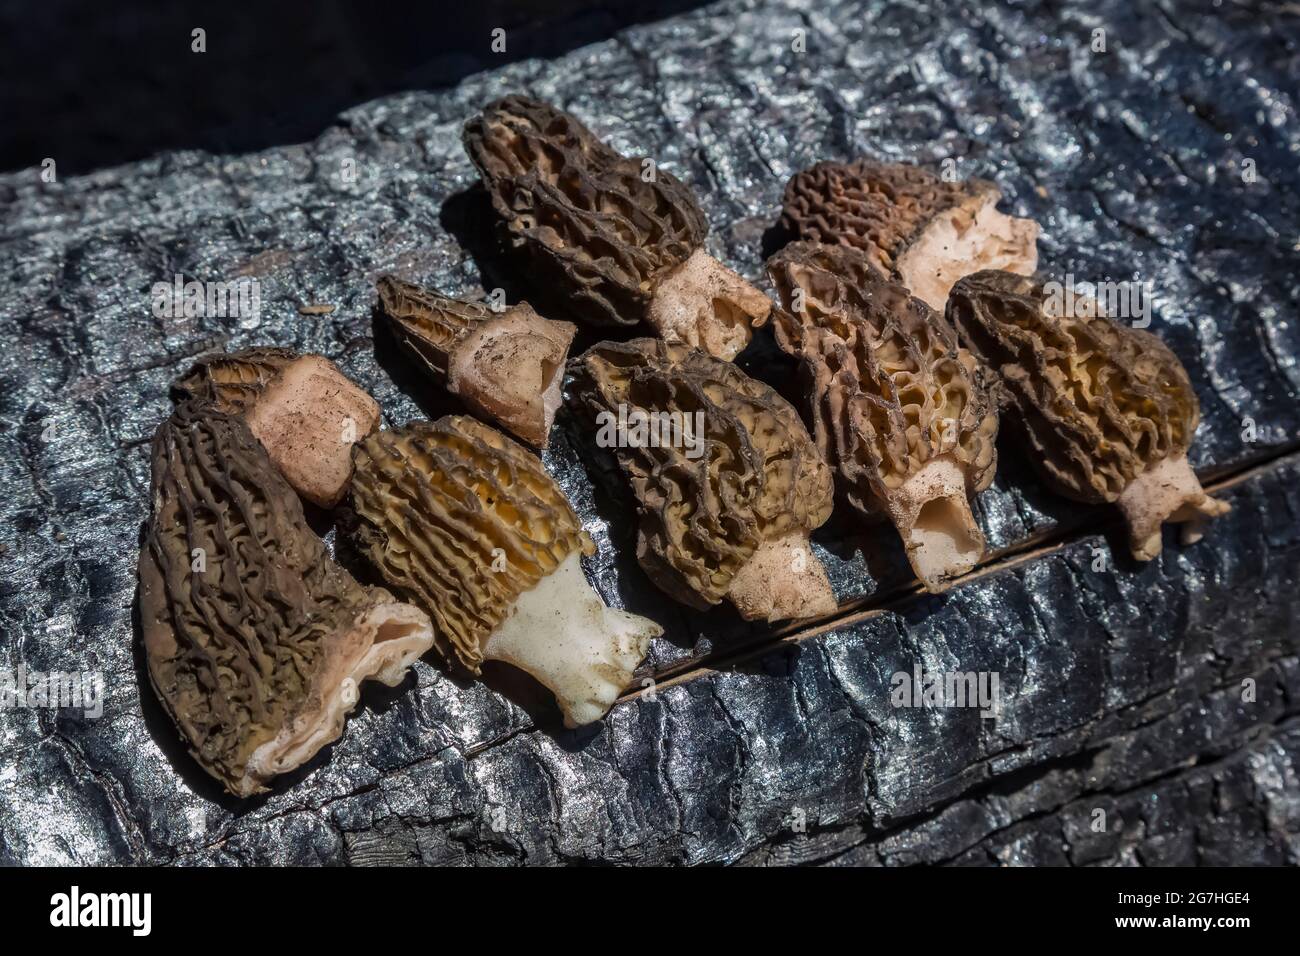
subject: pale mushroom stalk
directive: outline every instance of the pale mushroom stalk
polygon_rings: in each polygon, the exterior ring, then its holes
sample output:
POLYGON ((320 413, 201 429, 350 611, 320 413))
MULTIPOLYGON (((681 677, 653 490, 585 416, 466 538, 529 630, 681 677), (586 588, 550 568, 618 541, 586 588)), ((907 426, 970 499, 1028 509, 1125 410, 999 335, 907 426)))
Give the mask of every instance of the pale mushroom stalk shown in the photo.
POLYGON ((647 310, 646 320, 665 341, 684 344, 701 349, 718 358, 730 361, 750 343, 753 328, 765 324, 772 307, 771 299, 702 249, 695 249, 684 262, 672 270, 656 287, 647 310))
POLYGON ((990 189, 959 206, 937 213, 897 259, 896 270, 903 285, 932 308, 942 314, 951 286, 964 275, 984 269, 1003 269, 1020 274, 1031 275, 1037 268, 1036 242, 1040 227, 1033 220, 1013 217, 996 209, 1001 193, 990 189))
POLYGON ((524 302, 502 315, 488 319, 459 342, 448 357, 447 391, 460 396, 467 406, 496 421, 537 447, 546 447, 553 422, 562 401, 563 372, 569 343, 576 329, 567 323, 553 323, 539 316, 524 302))
POLYGON ((971 570, 979 561, 985 549, 985 537, 975 521, 967 494, 966 477, 960 465, 953 459, 945 457, 931 460, 909 477, 886 500, 885 508, 903 541, 909 561, 917 576, 929 590, 937 592, 946 588, 952 579, 971 570))
POLYGON ((520 595, 500 625, 489 635, 482 647, 483 659, 503 661, 530 674, 553 693, 567 727, 572 728, 600 720, 632 680, 633 671, 645 657, 651 638, 662 635, 662 628, 651 620, 605 605, 583 574, 579 553, 574 552, 534 587, 520 595))
POLYGON ((1121 493, 1117 501, 1129 528, 1130 545, 1134 558, 1145 561, 1155 558, 1161 552, 1161 527, 1163 523, 1185 523, 1182 538, 1183 544, 1191 544, 1200 539, 1205 521, 1225 514, 1231 510, 1230 504, 1208 496, 1203 490, 1185 455, 1165 458, 1134 479, 1121 493))
POLYGON ((273 463, 304 498, 322 507, 333 507, 342 498, 351 475, 351 446, 379 426, 379 404, 344 376, 332 362, 318 355, 306 355, 286 365, 268 384, 244 416, 252 432, 266 448, 273 463))
POLYGON ((795 531, 776 539, 763 542, 732 579, 726 595, 745 620, 763 620, 770 623, 783 620, 820 617, 834 613, 838 606, 824 567, 813 555, 808 533, 795 531))

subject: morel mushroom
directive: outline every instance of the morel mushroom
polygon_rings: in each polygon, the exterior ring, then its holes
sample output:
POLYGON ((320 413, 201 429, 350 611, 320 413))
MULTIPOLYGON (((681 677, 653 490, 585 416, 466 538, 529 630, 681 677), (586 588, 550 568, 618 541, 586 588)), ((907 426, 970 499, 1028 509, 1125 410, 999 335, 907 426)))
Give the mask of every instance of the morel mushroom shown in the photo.
POLYGON ((984 271, 963 279, 953 287, 947 314, 968 347, 1001 378, 1032 451, 1032 460, 1056 492, 1083 503, 1117 503, 1127 520, 1133 557, 1148 561, 1160 553, 1162 522, 1190 522, 1184 533, 1184 541, 1199 539, 1203 522, 1231 510, 1229 505, 1205 494, 1186 458, 1199 421, 1199 403, 1182 364, 1157 336, 1109 321, 1094 300, 1075 295, 1069 308, 1040 281, 1000 271, 984 271))
POLYGON ((1033 220, 1009 217, 995 208, 1002 195, 994 184, 979 178, 950 183, 919 167, 858 160, 847 163, 822 162, 793 176, 785 190, 782 224, 796 239, 846 245, 864 251, 872 264, 942 314, 951 285, 962 276, 984 269, 1001 269, 1030 276, 1036 270, 1038 225, 1033 220))
POLYGON ((190 400, 156 431, 152 446, 152 510, 139 563, 141 623, 150 681, 198 763, 236 796, 264 791, 270 778, 297 768, 341 734, 345 716, 358 703, 358 685, 369 678, 397 686, 409 666, 433 645, 430 619, 414 606, 398 603, 383 589, 365 589, 331 560, 305 519, 301 503, 242 419, 190 400))
POLYGON ((320 506, 333 507, 341 500, 351 475, 351 445, 379 426, 379 407, 373 399, 343 375, 334 364, 320 355, 300 355, 288 349, 265 347, 205 357, 172 387, 181 398, 195 398, 209 402, 219 411, 242 415, 277 467, 302 497, 320 506))
POLYGON ((562 401, 561 388, 567 353, 576 329, 571 323, 543 319, 525 301, 498 313, 484 305, 446 297, 389 275, 377 280, 381 308, 400 343, 434 378, 475 412, 494 420, 535 446, 546 447, 553 419, 562 401))
POLYGON ((511 244, 528 254, 542 281, 568 291, 575 313, 596 326, 628 326, 644 319, 666 340, 697 346, 718 357, 730 360, 750 342, 752 326, 763 325, 771 309, 771 300, 702 249, 709 226, 689 189, 666 171, 649 169, 640 158, 624 157, 605 144, 572 115, 547 104, 516 95, 493 102, 465 125, 464 141, 467 152, 481 174, 511 244))
POLYGON ((663 632, 655 622, 605 605, 584 576, 579 558, 596 550, 565 497, 536 456, 497 431, 467 416, 446 416, 433 423, 422 422, 375 433, 356 447, 352 502, 355 517, 347 534, 393 588, 428 610, 436 624, 440 649, 477 675, 484 660, 500 660, 524 670, 553 692, 569 728, 599 720, 611 707, 646 654, 649 640, 663 632))
POLYGON ((772 621, 830 614, 837 606, 822 564, 811 552, 809 533, 829 518, 833 504, 832 478, 793 408, 770 387, 745 375, 738 367, 683 345, 639 338, 627 343, 599 343, 576 360, 575 398, 597 431, 597 444, 612 447, 639 503, 638 559, 652 579, 678 601, 702 609, 728 598, 745 618, 772 621))
POLYGON ((958 346, 956 335, 943 317, 902 286, 883 278, 864 253, 848 247, 796 242, 771 258, 767 267, 785 308, 774 313, 777 344, 800 361, 810 384, 810 403, 817 445, 836 469, 850 503, 866 514, 884 512, 897 528, 917 577, 932 591, 943 590, 952 578, 973 569, 984 553, 985 541, 971 511, 969 497, 989 487, 995 473, 998 414, 983 370, 970 352, 958 346))
POLYGON ((233 353, 215 353, 199 359, 186 374, 172 384, 172 390, 178 400, 201 399, 212 403, 217 410, 230 414, 241 414, 254 403, 274 377, 287 365, 301 356, 291 349, 263 345, 233 353))

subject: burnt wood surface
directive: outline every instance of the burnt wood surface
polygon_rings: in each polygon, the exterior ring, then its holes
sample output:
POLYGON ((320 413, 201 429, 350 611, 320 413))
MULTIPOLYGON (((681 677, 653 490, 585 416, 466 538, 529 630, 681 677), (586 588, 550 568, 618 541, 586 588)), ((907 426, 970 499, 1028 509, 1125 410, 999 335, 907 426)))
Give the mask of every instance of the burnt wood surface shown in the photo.
MULTIPOLYGON (((627 31, 554 60, 517 62, 445 90, 388 96, 347 112, 315 141, 241 156, 182 151, 48 185, 35 169, 0 175, 0 670, 101 671, 107 684, 103 713, 0 708, 0 862, 852 863, 1292 863, 1300 862, 1300 656, 1295 618, 1300 598, 1300 224, 1295 15, 1271 3, 1200 7, 1106 1, 1058 4, 723 3, 627 31), (380 401, 387 426, 460 409, 422 378, 375 319, 374 279, 387 272, 468 297, 499 286, 553 318, 570 318, 495 246, 489 204, 460 145, 460 128, 487 100, 519 90, 568 108, 624 154, 652 156, 695 191, 712 226, 707 250, 766 290, 761 261, 777 244, 781 190, 791 173, 820 159, 956 160, 958 174, 996 181, 1006 210, 1041 221, 1041 267, 1052 276, 1151 280, 1155 294, 1151 327, 1184 361, 1203 408, 1192 465, 1234 509, 1188 547, 1168 532, 1163 556, 1145 566, 1129 559, 1117 513, 1052 497, 1010 440, 976 514, 991 544, 985 564, 941 597, 919 593, 891 528, 862 526, 844 505, 813 538, 842 606, 834 619, 800 627, 747 625, 726 608, 700 615, 667 601, 635 565, 630 501, 610 460, 564 409, 545 459, 601 548, 586 568, 606 597, 665 625, 635 686, 602 724, 565 732, 546 693, 502 668, 478 684, 426 657, 400 689, 368 688, 342 739, 260 799, 226 797, 187 756, 146 682, 135 614, 135 560, 148 502, 148 437, 170 409, 167 384, 205 350, 275 344, 324 353, 380 401), (151 314, 151 286, 179 275, 204 282, 258 279, 261 316, 162 321, 151 314), (891 675, 914 669, 998 673, 1000 712, 892 707, 891 675)), ((795 371, 763 330, 739 364, 796 399, 795 371)), ((330 515, 309 514, 334 549, 330 515)))

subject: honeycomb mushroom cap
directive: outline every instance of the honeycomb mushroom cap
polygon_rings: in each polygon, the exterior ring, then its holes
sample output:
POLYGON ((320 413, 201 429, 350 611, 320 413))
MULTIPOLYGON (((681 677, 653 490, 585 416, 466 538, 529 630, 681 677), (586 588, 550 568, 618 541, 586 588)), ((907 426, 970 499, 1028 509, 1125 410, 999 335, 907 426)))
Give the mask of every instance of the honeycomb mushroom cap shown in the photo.
POLYGON ((767 268, 783 305, 774 320, 779 345, 800 360, 808 383, 815 438, 826 459, 834 466, 848 501, 868 515, 883 511, 898 527, 917 575, 932 589, 941 589, 951 577, 971 569, 982 554, 985 542, 970 510, 968 497, 989 487, 997 467, 996 440, 999 420, 991 379, 972 354, 958 345, 956 335, 945 319, 902 286, 884 278, 864 253, 849 247, 797 241, 770 258, 767 268))
POLYGON ((570 726, 598 719, 612 704, 647 651, 649 639, 662 631, 655 623, 605 606, 587 583, 580 566, 580 555, 594 553, 594 546, 565 497, 536 456, 492 428, 465 416, 446 416, 433 423, 419 422, 375 433, 356 447, 350 539, 394 589, 428 610, 436 623, 439 648, 476 674, 485 659, 500 659, 526 670, 552 690, 570 726))
POLYGON ((793 408, 770 387, 745 375, 739 368, 694 349, 653 339, 639 339, 624 343, 598 343, 575 362, 574 398, 593 426, 607 432, 597 443, 616 446, 617 457, 639 504, 638 558, 653 580, 679 602, 703 608, 729 597, 746 617, 772 620, 828 613, 836 606, 821 564, 809 551, 808 533, 829 518, 834 500, 831 476, 793 408), (610 434, 621 410, 627 420, 676 413, 683 429, 700 414, 704 434, 694 436, 695 458, 688 442, 662 444, 610 434))
POLYGON ((156 432, 152 447, 152 511, 140 557, 140 618, 151 683, 197 761, 232 793, 243 797, 265 789, 270 778, 299 766, 341 734, 344 717, 358 702, 358 684, 371 677, 396 686, 410 664, 433 645, 429 619, 415 607, 396 603, 385 590, 363 588, 333 562, 303 516, 302 505, 243 421, 199 401, 184 402, 156 432))
POLYGON ((707 236, 708 224, 688 188, 666 171, 658 170, 652 182, 642 180, 642 160, 623 156, 605 144, 572 115, 540 101, 514 95, 492 102, 466 124, 463 137, 466 150, 483 178, 494 207, 513 242, 525 249, 550 279, 571 292, 574 309, 593 325, 630 326, 643 318, 657 279, 688 258, 707 236))
POLYGON ((782 224, 797 239, 850 246, 864 252, 873 266, 900 282, 937 311, 943 312, 949 288, 961 276, 983 269, 1002 269, 1028 275, 1036 271, 1038 225, 1031 220, 1010 217, 995 210, 1002 193, 992 183, 977 178, 951 183, 918 166, 857 160, 846 163, 824 162, 795 174, 785 188, 782 224))
POLYGON ((703 348, 729 360, 749 343, 752 325, 764 322, 772 304, 765 296, 701 249, 709 226, 688 187, 660 168, 646 178, 642 159, 622 156, 600 140, 573 116, 546 103, 515 95, 495 101, 465 125, 463 137, 466 150, 481 174, 510 242, 528 253, 541 280, 566 291, 574 313, 595 326, 628 326, 647 319, 664 338, 703 348))
POLYGON ((576 329, 571 323, 545 320, 524 301, 499 313, 483 305, 449 297, 387 275, 377 281, 382 311, 404 349, 416 359, 429 374, 476 413, 494 420, 535 446, 546 447, 551 426, 562 399, 562 381, 568 350, 576 329))
POLYGON ((201 399, 212 403, 217 410, 230 414, 240 414, 253 404, 269 382, 287 365, 301 356, 291 349, 269 346, 260 346, 233 353, 216 353, 200 358, 187 373, 172 384, 173 396, 179 401, 201 399))
POLYGON ((1128 515, 1135 556, 1148 560, 1158 552, 1160 522, 1198 520, 1224 513, 1228 506, 1205 495, 1185 459, 1199 421, 1199 403, 1184 368, 1172 351, 1155 335, 1112 322, 1095 307, 1064 315, 1041 281, 1001 271, 983 271, 962 279, 953 287, 947 313, 966 345, 1000 378, 1031 449, 1033 462, 1057 493, 1087 503, 1118 502, 1128 515))

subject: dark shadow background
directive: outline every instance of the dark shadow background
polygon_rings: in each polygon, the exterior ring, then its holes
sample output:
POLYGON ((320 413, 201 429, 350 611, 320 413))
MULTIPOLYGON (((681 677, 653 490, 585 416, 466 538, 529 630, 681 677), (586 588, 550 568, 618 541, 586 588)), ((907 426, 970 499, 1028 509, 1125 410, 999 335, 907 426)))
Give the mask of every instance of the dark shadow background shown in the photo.
POLYGON ((454 85, 461 77, 519 59, 554 56, 606 37, 631 24, 659 19, 702 5, 704 0, 470 0, 418 4, 321 2, 224 5, 193 2, 139 3, 69 0, 38 3, 6 1, 0 4, 0 172, 38 167, 44 157, 54 157, 61 177, 140 159, 165 150, 195 148, 219 152, 242 152, 312 139, 342 110, 393 91, 454 85), (206 53, 191 52, 191 33, 197 26, 206 30, 206 53), (506 53, 491 52, 492 30, 506 29, 506 53))

